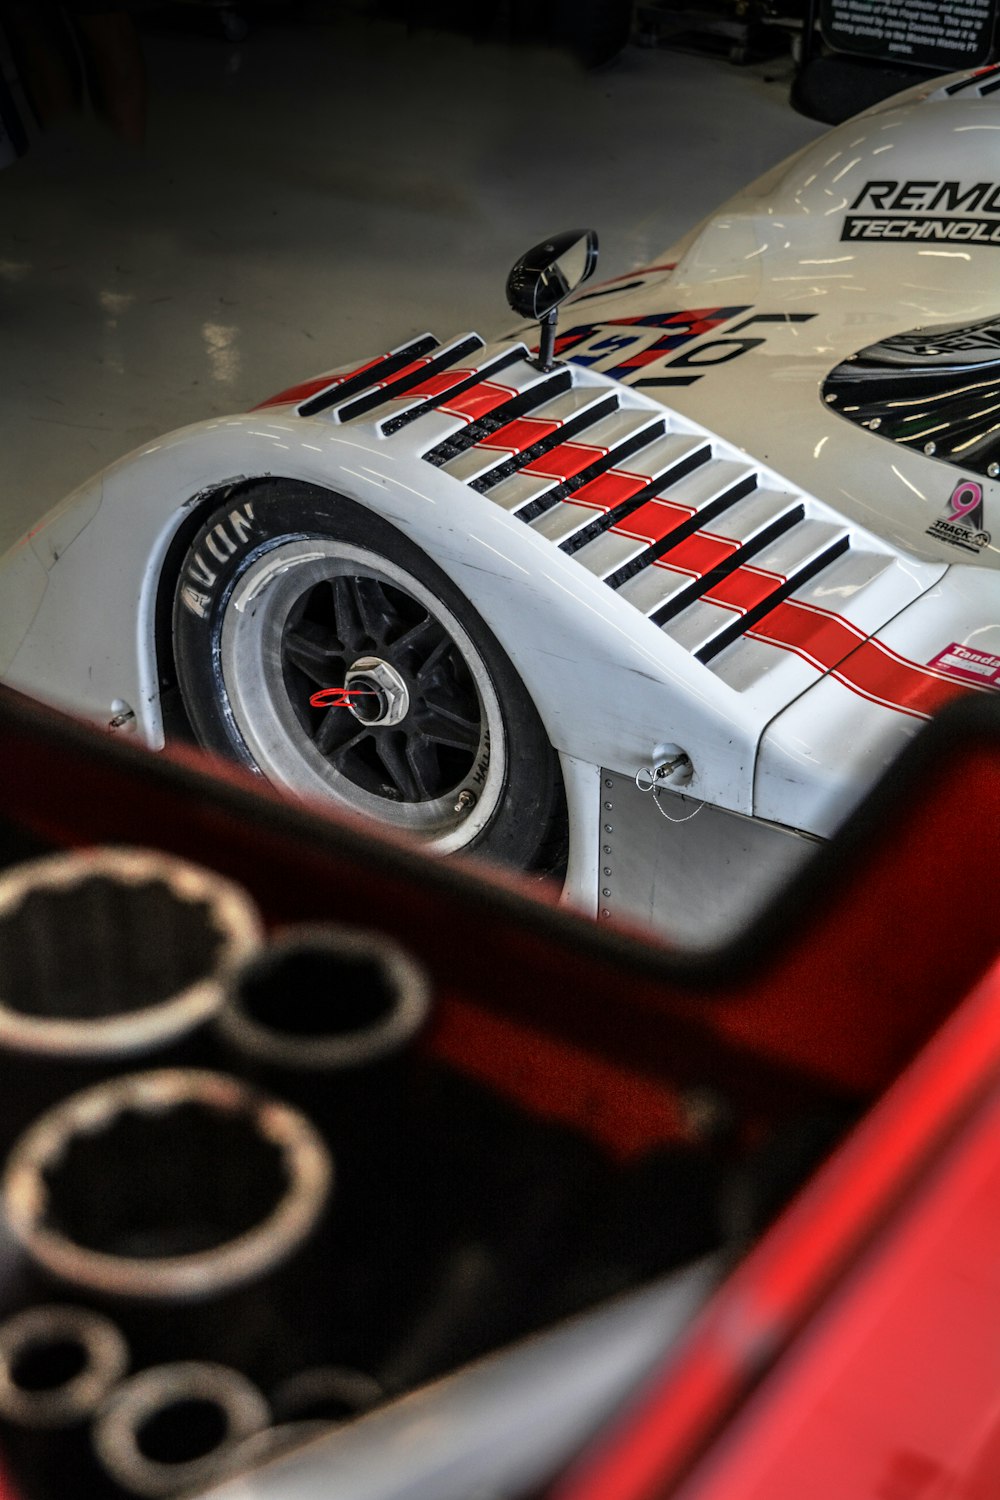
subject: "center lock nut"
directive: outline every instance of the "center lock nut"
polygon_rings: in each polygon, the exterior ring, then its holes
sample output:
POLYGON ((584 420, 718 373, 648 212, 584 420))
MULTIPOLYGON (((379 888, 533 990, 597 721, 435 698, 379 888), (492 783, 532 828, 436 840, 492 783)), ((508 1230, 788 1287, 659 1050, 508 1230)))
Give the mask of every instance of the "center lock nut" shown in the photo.
POLYGON ((350 711, 359 722, 369 726, 389 727, 400 724, 409 712, 410 702, 408 688, 400 673, 389 663, 381 658, 366 656, 356 660, 345 675, 344 689, 354 695, 347 700, 350 711))

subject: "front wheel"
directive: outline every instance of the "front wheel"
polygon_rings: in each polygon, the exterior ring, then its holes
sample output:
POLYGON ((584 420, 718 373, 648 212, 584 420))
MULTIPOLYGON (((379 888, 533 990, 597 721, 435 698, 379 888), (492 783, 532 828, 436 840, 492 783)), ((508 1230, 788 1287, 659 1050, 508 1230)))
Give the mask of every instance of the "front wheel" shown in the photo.
POLYGON ((411 832, 440 854, 476 850, 527 870, 557 864, 565 829, 565 806, 558 762, 527 692, 495 637, 450 579, 402 533, 351 501, 310 485, 270 480, 233 496, 209 515, 184 558, 174 601, 174 645, 178 682, 189 719, 201 744, 236 758, 278 785, 411 832))

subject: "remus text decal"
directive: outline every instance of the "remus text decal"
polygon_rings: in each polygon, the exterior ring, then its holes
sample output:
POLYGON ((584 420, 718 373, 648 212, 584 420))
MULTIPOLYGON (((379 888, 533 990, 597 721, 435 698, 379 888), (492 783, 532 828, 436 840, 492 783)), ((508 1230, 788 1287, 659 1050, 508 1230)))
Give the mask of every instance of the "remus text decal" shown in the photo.
POLYGON ((889 180, 867 181, 851 204, 841 231, 841 241, 907 241, 956 242, 1000 246, 1000 184, 993 182, 970 182, 931 179, 889 180))

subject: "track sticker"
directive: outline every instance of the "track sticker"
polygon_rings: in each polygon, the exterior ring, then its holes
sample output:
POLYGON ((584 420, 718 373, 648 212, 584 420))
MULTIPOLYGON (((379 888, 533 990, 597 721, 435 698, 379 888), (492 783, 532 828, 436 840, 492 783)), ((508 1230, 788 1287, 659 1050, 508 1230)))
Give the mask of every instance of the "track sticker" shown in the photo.
POLYGON ((982 486, 979 482, 964 478, 954 488, 948 502, 948 509, 926 529, 926 534, 935 539, 977 554, 991 542, 991 533, 983 527, 984 511, 982 486))
POLYGON ((972 649, 958 642, 953 642, 927 665, 952 676, 983 685, 1000 686, 1000 656, 972 649))

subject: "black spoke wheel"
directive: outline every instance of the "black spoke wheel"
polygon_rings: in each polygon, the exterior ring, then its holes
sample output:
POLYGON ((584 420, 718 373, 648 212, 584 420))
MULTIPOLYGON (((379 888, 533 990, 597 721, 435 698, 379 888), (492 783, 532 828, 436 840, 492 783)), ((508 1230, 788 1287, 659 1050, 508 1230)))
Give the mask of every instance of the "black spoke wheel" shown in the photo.
POLYGON ((174 651, 179 686, 192 727, 202 744, 233 756, 277 784, 306 796, 323 796, 352 811, 414 833, 439 853, 476 849, 527 869, 556 865, 565 842, 565 806, 558 763, 533 704, 495 637, 446 575, 397 530, 354 503, 308 485, 266 480, 232 497, 210 515, 188 549, 177 584, 174 609, 174 651))
POLYGON ((475 678, 459 646, 430 607, 384 576, 380 562, 358 557, 347 571, 325 578, 302 594, 285 624, 280 648, 285 686, 303 729, 328 762, 349 781, 370 794, 404 802, 431 802, 462 791, 485 748, 482 702, 475 678))

